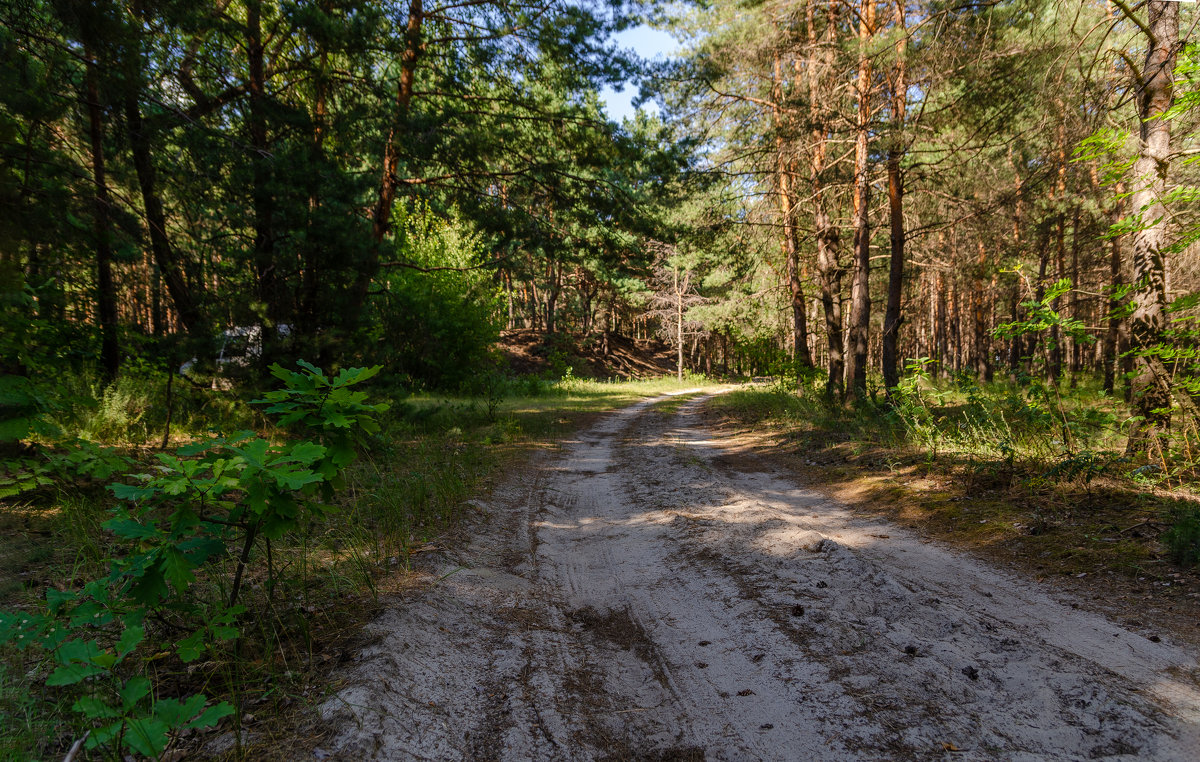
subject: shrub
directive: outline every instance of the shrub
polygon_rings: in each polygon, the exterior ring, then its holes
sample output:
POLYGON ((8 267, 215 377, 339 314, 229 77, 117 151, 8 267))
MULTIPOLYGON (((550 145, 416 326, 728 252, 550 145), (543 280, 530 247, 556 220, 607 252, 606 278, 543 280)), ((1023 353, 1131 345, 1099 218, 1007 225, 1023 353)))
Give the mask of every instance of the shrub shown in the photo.
MULTIPOLYGON (((279 445, 246 431, 200 441, 170 454, 159 454, 155 469, 109 487, 120 502, 103 526, 124 543, 119 553, 104 562, 110 573, 75 590, 48 589, 45 612, 0 612, 0 644, 43 655, 34 671, 48 688, 67 690, 71 708, 81 719, 88 749, 107 747, 120 759, 125 751, 156 759, 164 753, 174 732, 212 725, 235 710, 226 702, 210 705, 205 695, 166 697, 152 684, 150 663, 171 654, 184 664, 194 662, 219 643, 239 638, 238 618, 246 609, 237 603, 244 573, 257 540, 281 537, 308 517, 331 510, 329 503, 354 455, 355 431, 379 431, 372 415, 387 409, 386 404, 367 404, 366 393, 349 388, 374 376, 380 368, 351 368, 331 377, 302 361, 299 372, 271 367, 285 387, 258 400, 282 425, 307 430, 312 438, 279 445), (197 591, 198 574, 219 575, 218 567, 225 559, 233 561, 233 577, 197 591)), ((127 463, 110 451, 88 445, 56 461, 56 467, 95 477, 119 473, 127 463)))
POLYGON ((395 222, 397 258, 404 265, 389 269, 381 279, 382 293, 372 302, 375 313, 369 353, 378 361, 422 386, 440 388, 457 388, 489 365, 489 353, 499 337, 499 292, 489 272, 477 269, 484 257, 482 240, 458 215, 438 216, 427 207, 419 206, 410 211, 397 210, 395 222))

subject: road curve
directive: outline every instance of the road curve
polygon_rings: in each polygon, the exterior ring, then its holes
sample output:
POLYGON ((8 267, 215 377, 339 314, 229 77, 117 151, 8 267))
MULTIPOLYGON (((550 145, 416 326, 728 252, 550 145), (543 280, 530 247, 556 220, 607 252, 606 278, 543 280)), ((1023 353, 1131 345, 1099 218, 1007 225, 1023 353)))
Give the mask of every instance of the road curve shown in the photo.
POLYGON ((704 429, 697 412, 708 396, 663 408, 659 397, 611 414, 551 455, 540 456, 497 488, 469 546, 431 571, 437 583, 397 601, 371 628, 375 637, 321 711, 333 734, 319 756, 349 760, 702 760, 1200 760, 1200 685, 1196 654, 1169 642, 1156 643, 1063 600, 1046 586, 1003 572, 881 520, 864 518, 745 457, 733 457, 704 429))

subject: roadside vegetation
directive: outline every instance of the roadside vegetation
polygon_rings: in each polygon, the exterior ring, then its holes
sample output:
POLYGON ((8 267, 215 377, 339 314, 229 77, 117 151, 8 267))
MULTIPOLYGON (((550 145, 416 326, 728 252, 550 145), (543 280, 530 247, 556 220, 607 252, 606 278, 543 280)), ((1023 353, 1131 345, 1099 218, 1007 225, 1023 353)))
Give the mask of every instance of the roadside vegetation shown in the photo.
POLYGON ((624 383, 495 376, 481 395, 406 394, 371 369, 347 369, 331 375, 303 363, 294 370, 275 367, 275 388, 262 394, 184 391, 168 433, 164 414, 166 387, 159 374, 128 375, 95 397, 80 396, 35 420, 21 471, 8 481, 0 537, 0 692, 0 759, 61 759, 77 742, 95 758, 193 753, 248 759, 244 746, 291 707, 306 706, 323 697, 325 675, 340 663, 382 596, 411 584, 411 559, 420 553, 443 548, 462 521, 480 515, 469 498, 481 496, 497 467, 519 463, 534 447, 546 447, 596 413, 683 386, 675 379, 624 383))
MULTIPOLYGON (((1098 379, 1081 378, 1074 388, 1048 386, 1036 377, 981 383, 966 374, 945 381, 925 372, 912 372, 890 396, 878 391, 856 406, 829 405, 821 382, 806 383, 798 394, 789 382, 737 390, 713 399, 708 406, 721 431, 765 460, 775 460, 805 481, 865 510, 1003 562, 1014 563, 1035 577, 1056 575, 1122 581, 1127 593, 1146 606, 1172 607, 1179 598, 1194 612, 1200 602, 1200 474, 1194 430, 1182 429, 1171 440, 1167 459, 1127 453, 1129 411, 1124 401, 1106 394, 1098 379)), ((1115 586, 1105 594, 1119 597, 1115 586)))

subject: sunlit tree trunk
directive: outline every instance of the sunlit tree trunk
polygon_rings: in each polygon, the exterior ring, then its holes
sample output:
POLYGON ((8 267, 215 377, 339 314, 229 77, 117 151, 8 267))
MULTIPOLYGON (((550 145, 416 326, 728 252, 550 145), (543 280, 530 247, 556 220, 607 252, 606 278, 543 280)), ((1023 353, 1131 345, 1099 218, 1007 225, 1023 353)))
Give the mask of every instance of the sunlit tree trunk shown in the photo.
POLYGON ((1170 164, 1170 121, 1159 117, 1173 105, 1173 74, 1179 42, 1178 33, 1179 3, 1162 0, 1149 0, 1147 53, 1138 88, 1138 110, 1141 121, 1138 157, 1132 169, 1134 188, 1130 201, 1130 213, 1141 221, 1131 235, 1134 291, 1132 295, 1133 311, 1129 321, 1131 344, 1135 351, 1138 372, 1132 383, 1133 402, 1140 421, 1129 441, 1130 450, 1162 450, 1170 422, 1171 393, 1169 380, 1161 361, 1150 352, 1161 340, 1165 325, 1166 289, 1166 256, 1163 248, 1167 241, 1167 215, 1162 200, 1170 164))
MULTIPOLYGON (((1081 280, 1079 264, 1081 212, 1080 205, 1076 204, 1073 212, 1072 233, 1071 264, 1071 279, 1073 288, 1069 296, 1069 308, 1072 319, 1080 322, 1082 318, 1080 313, 1079 290, 1081 286, 1081 280)), ((1070 388, 1076 388, 1082 364, 1082 348, 1079 341, 1071 336, 1070 345, 1070 353, 1068 367, 1070 378, 1070 388)))
POLYGON ((683 290, 680 286, 680 278, 679 269, 676 264, 673 268, 675 299, 676 340, 677 348, 677 372, 678 380, 683 381, 683 290))
POLYGON ((773 94, 776 141, 777 182, 783 238, 783 244, 793 320, 792 353, 798 368, 812 368, 812 360, 808 342, 804 293, 799 271, 799 247, 794 214, 794 205, 791 184, 791 161, 787 154, 781 105, 782 96, 781 85, 781 63, 776 55, 773 71, 774 81, 773 94))
MULTIPOLYGON (((1109 273, 1110 295, 1108 302, 1108 325, 1104 341, 1103 366, 1103 390, 1110 394, 1114 393, 1123 320, 1119 315, 1123 302, 1117 296, 1123 284, 1121 246, 1122 236, 1113 236, 1110 241, 1109 273)), ((1123 214, 1123 199, 1124 187, 1121 183, 1117 188, 1118 200, 1113 209, 1110 219, 1114 224, 1123 214)))
POLYGON ((828 362, 827 397, 838 400, 843 396, 844 351, 841 309, 841 267, 838 260, 839 234, 828 215, 824 177, 827 149, 827 140, 820 104, 827 95, 824 91, 830 66, 831 46, 836 36, 836 19, 835 6, 831 3, 826 10, 826 28, 822 48, 818 53, 814 12, 815 0, 810 0, 807 9, 808 42, 813 54, 808 75, 811 123, 810 166, 812 182, 812 204, 816 246, 816 265, 820 287, 820 297, 824 313, 828 362))
POLYGON ((871 118, 872 61, 868 53, 868 45, 875 32, 876 0, 861 0, 859 11, 859 59, 855 90, 857 102, 855 148, 853 206, 854 218, 854 261, 849 328, 849 349, 846 375, 847 395, 850 399, 861 399, 865 396, 871 301, 869 290, 870 235, 869 207, 870 199, 869 172, 869 130, 871 118))

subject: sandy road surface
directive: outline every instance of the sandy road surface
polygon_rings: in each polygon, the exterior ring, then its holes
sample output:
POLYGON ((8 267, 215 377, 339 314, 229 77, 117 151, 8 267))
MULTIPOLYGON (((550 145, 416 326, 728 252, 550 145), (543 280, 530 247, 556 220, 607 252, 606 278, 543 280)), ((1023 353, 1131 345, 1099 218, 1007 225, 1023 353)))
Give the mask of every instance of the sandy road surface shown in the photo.
POLYGON ((444 580, 400 602, 372 626, 378 638, 357 660, 344 688, 321 709, 337 732, 326 750, 339 759, 652 760, 695 759, 857 760, 930 759, 993 760, 1091 759, 1200 760, 1200 690, 1196 654, 1168 642, 1155 643, 1072 605, 1031 580, 1015 578, 876 519, 864 519, 746 458, 733 457, 703 430, 697 414, 702 398, 666 415, 648 401, 613 414, 497 489, 471 545, 436 571, 444 580))

